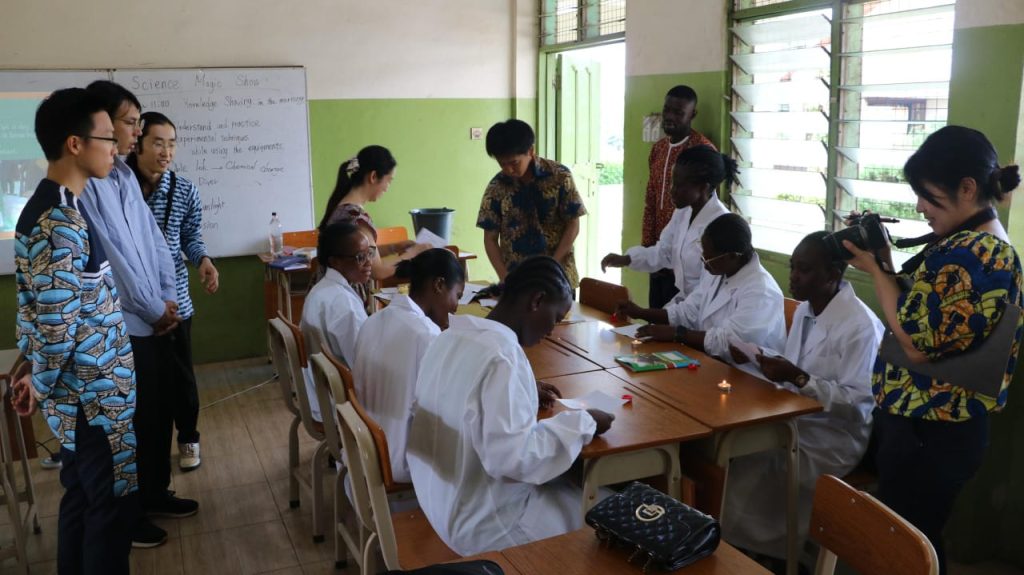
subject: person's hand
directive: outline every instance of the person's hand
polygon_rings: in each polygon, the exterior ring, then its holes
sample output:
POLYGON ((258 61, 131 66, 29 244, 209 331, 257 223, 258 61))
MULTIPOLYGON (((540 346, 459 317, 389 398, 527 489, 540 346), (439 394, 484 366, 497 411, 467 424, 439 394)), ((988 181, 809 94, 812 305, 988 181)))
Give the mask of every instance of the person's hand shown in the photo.
POLYGON ((199 278, 206 291, 210 294, 214 293, 218 290, 219 284, 219 274, 210 257, 204 257, 198 269, 199 278))
POLYGON ((878 263, 873 252, 861 249, 848 240, 843 240, 843 246, 854 256, 846 262, 853 267, 861 271, 872 274, 880 270, 878 263))
POLYGON ((173 301, 165 301, 165 313, 153 324, 154 334, 158 336, 164 335, 175 329, 179 323, 184 320, 177 313, 178 307, 177 303, 173 301))
POLYGON ((10 399, 12 407, 19 416, 26 417, 33 415, 36 411, 38 407, 37 401, 32 391, 31 376, 31 369, 17 377, 12 384, 10 388, 10 399))
POLYGON ((730 354, 733 360, 737 364, 742 364, 746 363, 751 360, 747 355, 740 350, 734 346, 730 344, 729 349, 730 354))
POLYGON ((639 338, 649 338, 656 341, 660 341, 671 342, 675 340, 676 328, 670 325, 649 324, 640 327, 635 334, 639 338))
POLYGON ((612 267, 619 268, 628 266, 631 262, 631 257, 627 255, 623 255, 608 253, 601 261, 601 268, 603 273, 607 267, 612 267))
POLYGON ((763 374, 770 380, 777 383, 786 382, 795 382, 798 376, 802 374, 802 370, 783 357, 773 356, 767 356, 759 354, 756 358, 763 374))
POLYGON ((402 259, 410 259, 415 257, 421 253, 433 248, 430 244, 410 242, 412 244, 397 252, 402 259))
POLYGON ((538 380, 536 383, 537 387, 539 402, 541 408, 546 409, 551 408, 554 404, 555 400, 562 397, 558 388, 550 383, 538 380))
POLYGON ((643 311, 641 307, 629 300, 624 300, 617 304, 613 315, 620 321, 626 321, 635 316, 643 311))
POLYGON ((598 409, 591 408, 586 410, 596 422, 597 426, 594 436, 600 435, 606 432, 610 427, 615 418, 613 414, 608 413, 598 409))

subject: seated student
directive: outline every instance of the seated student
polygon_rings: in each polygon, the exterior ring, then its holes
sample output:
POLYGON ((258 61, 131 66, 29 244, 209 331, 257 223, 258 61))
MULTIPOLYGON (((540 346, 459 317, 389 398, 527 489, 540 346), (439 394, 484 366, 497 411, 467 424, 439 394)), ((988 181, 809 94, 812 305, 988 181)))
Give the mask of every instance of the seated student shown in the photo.
POLYGON ((399 262, 395 276, 411 280, 409 295, 395 295, 388 306, 370 317, 363 325, 357 338, 353 371, 357 396, 371 417, 382 426, 388 440, 393 477, 396 481, 407 483, 411 480, 405 455, 417 376, 426 347, 449 325, 449 314, 455 313, 464 288, 465 280, 461 264, 451 251, 435 248, 422 253, 410 260, 399 262))
MULTIPOLYGON (((369 281, 374 250, 367 239, 354 222, 343 222, 328 225, 319 232, 317 255, 320 266, 326 271, 323 279, 315 284, 306 297, 300 322, 300 326, 309 354, 319 352, 321 345, 339 359, 351 366, 355 356, 356 338, 361 327, 367 318, 364 301, 352 286, 369 281)), ((321 421, 319 405, 311 378, 306 377, 306 385, 314 420, 321 421)))
MULTIPOLYGON (((731 356, 739 363, 755 361, 765 377, 796 393, 814 398, 824 407, 823 412, 798 417, 800 502, 798 526, 801 539, 806 538, 816 480, 822 473, 844 477, 861 459, 867 446, 874 403, 871 388, 871 373, 883 330, 882 324, 873 312, 857 298, 850 284, 842 279, 847 263, 833 259, 823 240, 827 232, 814 232, 803 239, 794 251, 790 261, 790 290, 794 298, 802 301, 795 313, 782 357, 767 352, 750 359, 733 347, 731 356)), ((786 469, 785 456, 780 450, 737 458, 732 461, 728 478, 727 501, 723 509, 723 534, 730 543, 755 552, 778 558, 785 558, 786 469)))
POLYGON ((450 328, 437 337, 426 351, 417 381, 415 410, 409 437, 407 459, 417 497, 433 528, 450 548, 463 556, 511 547, 582 528, 581 491, 558 477, 568 470, 586 443, 609 428, 614 416, 598 410, 566 411, 538 422, 538 388, 523 347, 537 344, 571 308, 570 284, 562 267, 552 257, 535 256, 524 260, 505 277, 504 294, 488 317, 454 316, 450 328))
POLYGON ((708 146, 702 145, 685 149, 678 154, 672 174, 671 198, 676 208, 670 220, 661 232, 656 244, 648 247, 634 246, 628 249, 625 255, 609 254, 601 260, 602 272, 607 267, 628 267, 632 270, 650 272, 652 278, 659 277, 658 272, 663 269, 672 269, 678 292, 668 303, 682 302, 696 287, 703 271, 700 241, 707 224, 730 211, 718 199, 716 191, 723 180, 730 187, 737 175, 736 161, 708 146))
POLYGON ((773 278, 761 265, 752 245, 749 225, 740 215, 730 213, 717 218, 707 226, 701 240, 704 273, 694 291, 682 302, 671 303, 662 309, 644 309, 629 301, 620 304, 616 313, 622 317, 635 317, 652 323, 638 329, 637 335, 661 341, 675 341, 717 357, 728 358, 730 339, 737 339, 776 350, 784 345, 786 334, 782 292, 773 278))

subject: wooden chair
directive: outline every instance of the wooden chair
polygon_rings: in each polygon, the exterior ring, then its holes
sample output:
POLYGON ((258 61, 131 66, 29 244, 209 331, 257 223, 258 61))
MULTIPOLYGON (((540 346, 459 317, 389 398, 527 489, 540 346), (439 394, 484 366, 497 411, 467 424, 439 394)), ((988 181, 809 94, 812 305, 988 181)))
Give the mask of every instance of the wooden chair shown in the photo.
POLYGON ((824 475, 817 480, 810 525, 810 537, 821 546, 815 571, 816 575, 830 575, 834 573, 837 557, 863 575, 877 575, 895 573, 903 575, 934 575, 938 573, 938 558, 935 550, 927 538, 916 528, 875 498, 863 492, 858 491, 834 476, 824 475))
POLYGON ((458 555, 447 547, 432 528, 421 510, 391 514, 387 494, 409 487, 394 482, 392 477, 387 442, 379 425, 367 416, 357 400, 353 399, 336 407, 342 430, 342 440, 351 476, 351 484, 357 517, 371 534, 363 547, 362 574, 366 575, 377 572, 374 564, 378 547, 388 570, 410 569, 458 559, 458 555))
MULTIPOLYGON (((24 439, 20 422, 16 421, 9 425, 6 409, 0 408, 0 491, 0 503, 6 507, 14 541, 12 546, 0 548, 0 560, 13 557, 17 563, 17 573, 29 574, 29 559, 27 553, 27 537, 30 525, 33 533, 37 534, 41 533, 35 496, 34 486, 31 476, 28 458, 23 455, 26 451, 24 439), (18 486, 19 465, 22 485, 18 486), (20 461, 15 460, 17 450, 20 461), (13 438, 11 434, 12 428, 14 432, 13 438)), ((10 374, 4 373, 0 375, 0 398, 8 398, 10 374)))
MULTIPOLYGON (((273 270, 278 298, 278 310, 283 312, 284 317, 290 321, 297 321, 293 311, 293 298, 304 298, 311 288, 311 282, 317 273, 317 261, 312 260, 308 272, 296 272, 292 273, 282 270, 273 270)), ((283 244, 293 248, 314 247, 318 246, 318 229, 301 231, 287 232, 282 233, 283 244)))
POLYGON ((784 314, 787 333, 791 330, 792 323, 795 312, 801 302, 791 298, 784 298, 784 314))
POLYGON ((580 303, 610 314, 614 313, 618 303, 629 299, 629 292, 626 287, 591 278, 583 278, 580 282, 580 303))
POLYGON ((269 325, 272 359, 278 375, 282 396, 288 409, 294 415, 289 430, 289 504, 292 509, 300 507, 299 484, 312 492, 313 504, 313 541, 320 542, 324 541, 323 519, 323 473, 327 463, 328 450, 322 425, 318 424, 313 418, 305 381, 306 358, 303 336, 297 325, 286 320, 279 312, 278 317, 270 320, 269 325), (318 443, 311 462, 311 481, 300 474, 299 459, 298 429, 300 425, 318 443))

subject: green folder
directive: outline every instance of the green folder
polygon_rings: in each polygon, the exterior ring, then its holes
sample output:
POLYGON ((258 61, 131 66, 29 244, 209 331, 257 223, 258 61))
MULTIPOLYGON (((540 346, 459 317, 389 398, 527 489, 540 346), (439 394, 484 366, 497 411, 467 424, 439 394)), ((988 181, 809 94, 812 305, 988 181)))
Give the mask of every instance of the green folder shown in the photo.
POLYGON ((696 365, 700 365, 699 361, 688 356, 678 351, 668 351, 664 352, 658 352, 617 356, 616 355, 615 360, 635 372, 661 370, 687 367, 692 364, 696 365))

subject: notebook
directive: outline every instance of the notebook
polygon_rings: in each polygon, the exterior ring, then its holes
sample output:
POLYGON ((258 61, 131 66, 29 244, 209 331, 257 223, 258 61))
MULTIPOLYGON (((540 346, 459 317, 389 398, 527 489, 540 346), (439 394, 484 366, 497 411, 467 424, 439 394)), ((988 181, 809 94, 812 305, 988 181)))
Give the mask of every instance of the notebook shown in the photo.
POLYGON ((658 352, 617 356, 616 355, 615 360, 635 372, 661 370, 687 367, 691 365, 700 365, 699 361, 688 356, 678 351, 667 351, 665 352, 658 352))

